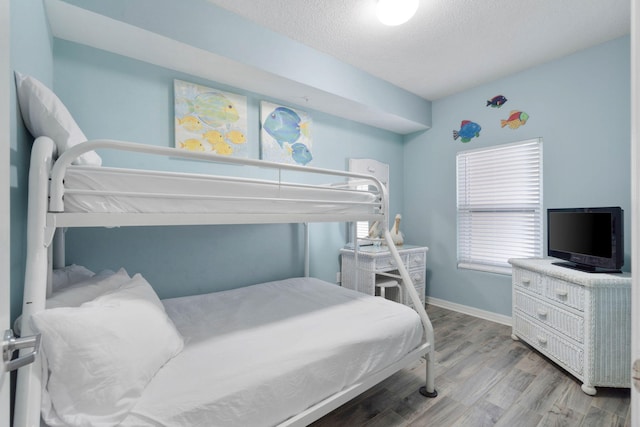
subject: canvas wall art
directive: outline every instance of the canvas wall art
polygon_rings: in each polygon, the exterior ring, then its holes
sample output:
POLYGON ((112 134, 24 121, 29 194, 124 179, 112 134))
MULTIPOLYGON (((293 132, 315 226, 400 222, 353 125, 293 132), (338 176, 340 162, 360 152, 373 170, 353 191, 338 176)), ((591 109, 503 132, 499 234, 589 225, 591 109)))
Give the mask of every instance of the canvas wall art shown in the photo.
POLYGON ((261 147, 262 159, 282 163, 306 165, 313 161, 311 128, 312 121, 307 113, 293 108, 262 101, 260 106, 261 114, 261 147))
POLYGON ((188 150, 210 152, 222 155, 248 158, 247 136, 247 97, 196 84, 178 80, 174 80, 175 118, 175 147, 188 150))

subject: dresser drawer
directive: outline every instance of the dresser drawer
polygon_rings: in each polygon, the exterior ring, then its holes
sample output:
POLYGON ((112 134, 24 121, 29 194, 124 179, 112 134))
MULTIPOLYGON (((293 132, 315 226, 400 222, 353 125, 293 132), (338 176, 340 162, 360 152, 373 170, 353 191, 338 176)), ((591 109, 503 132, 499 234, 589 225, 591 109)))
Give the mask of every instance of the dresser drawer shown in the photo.
POLYGON ((584 341, 584 318, 545 302, 522 291, 516 290, 514 294, 515 302, 515 309, 519 310, 549 327, 566 335, 581 343, 584 341))
POLYGON ((544 295, 550 299, 584 312, 585 291, 584 287, 576 284, 552 277, 546 277, 543 279, 544 285, 544 295))
POLYGON ((407 268, 408 269, 424 267, 426 266, 426 252, 418 252, 416 253, 411 253, 406 255, 406 259, 403 259, 407 268))
MULTIPOLYGON (((397 268, 397 264, 390 254, 387 256, 383 256, 375 258, 375 272, 386 272, 392 269, 397 268)), ((403 262, 406 262, 406 257, 401 257, 403 262)))
POLYGON ((513 324, 515 334, 520 336, 527 342, 540 351, 556 361, 561 366, 577 376, 581 377, 583 373, 584 361, 584 351, 582 347, 574 344, 567 339, 560 336, 522 314, 517 312, 513 313, 514 326, 513 324))
POLYGON ((526 270, 517 268, 513 268, 512 273, 513 284, 518 287, 526 289, 541 294, 542 292, 542 275, 526 270))
POLYGON ((420 284, 424 286, 425 280, 425 270, 411 270, 408 272, 409 276, 413 282, 416 286, 420 285, 420 284))

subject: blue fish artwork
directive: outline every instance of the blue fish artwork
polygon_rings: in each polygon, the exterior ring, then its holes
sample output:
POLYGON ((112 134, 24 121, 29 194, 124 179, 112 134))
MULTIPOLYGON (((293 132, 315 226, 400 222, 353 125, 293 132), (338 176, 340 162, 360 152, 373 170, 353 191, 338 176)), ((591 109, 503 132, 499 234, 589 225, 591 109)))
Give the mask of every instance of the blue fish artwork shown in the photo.
POLYGON ((261 142, 261 156, 263 160, 307 166, 306 165, 313 161, 313 140, 311 136, 312 121, 308 114, 304 111, 293 108, 264 101, 260 103, 260 114, 261 128, 260 132, 261 142))
POLYGON ((292 152, 291 156, 294 161, 299 164, 305 165, 312 160, 312 155, 310 151, 307 146, 301 143, 294 143, 291 147, 291 152, 292 152))
POLYGON ((461 142, 466 143, 470 141, 474 137, 479 137, 481 129, 481 126, 474 122, 467 120, 463 120, 459 131, 453 130, 453 137, 454 141, 460 138, 461 142))
POLYGON ((492 98, 493 99, 487 100, 486 106, 490 106, 493 108, 499 108, 507 102, 507 98, 502 95, 498 95, 492 98))
POLYGON ((285 107, 278 107, 269 114, 263 124, 263 129, 276 140, 278 144, 282 147, 284 142, 292 144, 300 138, 301 130, 301 117, 294 111, 285 107))

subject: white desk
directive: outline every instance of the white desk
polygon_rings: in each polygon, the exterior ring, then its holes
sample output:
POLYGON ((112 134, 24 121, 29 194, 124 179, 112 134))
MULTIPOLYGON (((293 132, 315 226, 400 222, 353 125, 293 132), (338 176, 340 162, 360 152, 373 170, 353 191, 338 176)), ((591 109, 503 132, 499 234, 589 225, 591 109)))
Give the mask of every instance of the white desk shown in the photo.
MULTIPOLYGON (((401 283, 401 279, 398 273, 396 264, 386 246, 363 246, 358 249, 357 257, 358 275, 356 283, 356 264, 355 253, 353 249, 341 249, 341 281, 343 287, 356 290, 371 295, 376 295, 376 282, 385 281, 391 278, 401 283)), ((419 296, 424 305, 425 293, 426 257, 428 247, 404 245, 397 247, 400 255, 419 296)), ((387 288, 385 293, 386 297, 413 307, 407 292, 402 292, 398 294, 395 288, 387 288)))

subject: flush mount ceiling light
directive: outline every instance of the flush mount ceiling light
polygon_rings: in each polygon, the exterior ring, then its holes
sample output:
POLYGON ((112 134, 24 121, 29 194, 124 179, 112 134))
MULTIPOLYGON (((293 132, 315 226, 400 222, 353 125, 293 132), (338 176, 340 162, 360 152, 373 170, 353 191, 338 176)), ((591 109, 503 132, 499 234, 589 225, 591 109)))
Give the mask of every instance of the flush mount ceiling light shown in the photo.
POLYGON ((384 25, 394 26, 402 24, 408 21, 416 12, 419 4, 419 0, 378 0, 377 5, 377 17, 384 25))

